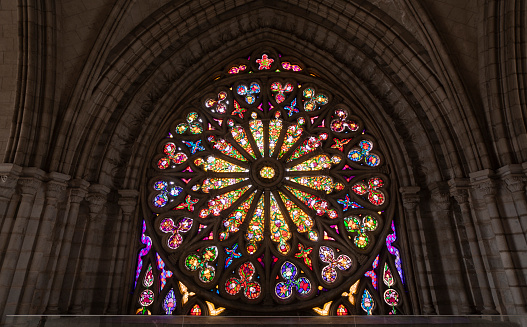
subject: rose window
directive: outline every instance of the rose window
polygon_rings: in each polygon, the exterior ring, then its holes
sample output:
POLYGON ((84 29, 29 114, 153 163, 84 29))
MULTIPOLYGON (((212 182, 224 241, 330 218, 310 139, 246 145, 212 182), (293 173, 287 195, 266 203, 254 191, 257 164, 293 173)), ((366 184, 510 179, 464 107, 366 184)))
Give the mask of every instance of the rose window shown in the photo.
POLYGON ((211 85, 209 91, 180 111, 167 136, 158 146, 158 153, 153 161, 145 195, 143 239, 148 238, 150 247, 140 253, 136 275, 137 294, 140 306, 137 313, 163 313, 165 303, 170 303, 170 314, 336 314, 403 312, 404 287, 399 252, 394 256, 385 242, 393 227, 392 191, 388 165, 376 137, 369 133, 368 124, 358 117, 360 112, 335 89, 307 72, 304 65, 293 58, 283 58, 271 50, 250 57, 226 68, 225 73, 211 85), (368 273, 383 276, 372 265, 380 256, 390 278, 389 286, 377 294, 368 273), (152 267, 159 267, 159 259, 163 264, 164 277, 157 287, 152 281, 152 267), (148 265, 149 252, 155 253, 155 263, 148 265), (149 269, 148 282, 137 282, 145 278, 145 269, 149 269))

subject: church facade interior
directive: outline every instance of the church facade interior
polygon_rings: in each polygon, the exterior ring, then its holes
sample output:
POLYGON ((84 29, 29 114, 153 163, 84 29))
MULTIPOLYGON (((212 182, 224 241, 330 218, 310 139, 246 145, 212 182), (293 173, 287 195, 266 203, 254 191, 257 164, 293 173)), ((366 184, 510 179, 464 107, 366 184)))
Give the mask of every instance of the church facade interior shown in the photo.
POLYGON ((493 325, 527 325, 527 2, 520 0, 309 0, 144 0, 13 0, 0 3, 0 301, 1 323, 24 326, 52 324, 55 316, 132 317, 150 315, 155 319, 208 319, 258 316, 262 319, 325 316, 327 320, 384 317, 396 323, 401 316, 474 317, 493 325))

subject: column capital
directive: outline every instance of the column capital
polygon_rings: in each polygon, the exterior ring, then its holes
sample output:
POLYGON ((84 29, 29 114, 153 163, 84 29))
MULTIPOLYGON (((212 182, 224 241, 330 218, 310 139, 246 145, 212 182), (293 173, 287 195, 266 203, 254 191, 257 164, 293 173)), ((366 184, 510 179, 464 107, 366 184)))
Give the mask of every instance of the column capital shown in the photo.
POLYGON ((429 189, 431 193, 432 203, 436 210, 448 210, 450 206, 450 194, 447 182, 437 182, 430 185, 429 189))
POLYGON ((0 166, 0 199, 9 200, 14 193, 16 188, 17 183, 23 167, 13 164, 8 164, 2 163, 0 166))
POLYGON ((90 183, 82 179, 74 179, 70 181, 70 201, 73 203, 79 203, 86 197, 90 183))
POLYGON ((494 179, 494 173, 488 169, 475 172, 469 174, 472 187, 485 197, 495 196, 497 192, 497 188, 494 179))
POLYGON ((90 186, 88 195, 87 196, 87 200, 89 203, 90 212, 92 216, 98 215, 107 201, 107 196, 111 190, 107 186, 100 184, 94 184, 90 186))
POLYGON ((470 180, 466 178, 454 178, 450 180, 449 179, 448 183, 450 190, 450 194, 455 199, 458 204, 464 204, 468 202, 469 198, 470 180))
POLYGON ((512 164, 501 167, 497 171, 497 176, 502 180, 504 184, 511 193, 515 193, 519 192, 524 191, 525 187, 525 181, 526 179, 523 168, 521 164, 512 164))
POLYGON ((413 211, 419 203, 420 201, 420 197, 419 190, 420 192, 420 187, 416 186, 407 186, 405 187, 400 187, 399 191, 401 194, 404 208, 408 210, 409 211, 413 211))
POLYGON ((128 190, 118 190, 119 196, 118 204, 122 207, 121 208, 124 214, 129 215, 135 210, 137 199, 139 192, 136 190, 126 189, 128 190))

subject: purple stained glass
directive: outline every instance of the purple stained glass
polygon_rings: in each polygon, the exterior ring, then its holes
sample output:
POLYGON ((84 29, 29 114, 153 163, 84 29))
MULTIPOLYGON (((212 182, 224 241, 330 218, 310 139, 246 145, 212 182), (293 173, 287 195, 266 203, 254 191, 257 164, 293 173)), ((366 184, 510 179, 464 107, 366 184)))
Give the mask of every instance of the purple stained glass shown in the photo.
POLYGON ((164 262, 157 252, 156 251, 157 265, 158 269, 161 271, 160 276, 160 290, 162 291, 165 286, 167 282, 167 278, 169 278, 173 276, 173 275, 172 271, 168 270, 165 269, 165 264, 164 262))
POLYGON ((375 270, 378 266, 379 262, 379 255, 377 255, 377 256, 373 262, 372 265, 372 269, 366 272, 365 275, 366 277, 370 277, 374 288, 377 289, 377 276, 375 272, 375 270))
POLYGON ((397 240, 395 228, 394 221, 392 221, 391 226, 393 233, 386 236, 386 245, 390 253, 395 256, 395 265, 401 279, 401 281, 404 285, 404 279, 401 259, 399 251, 396 247, 391 244, 397 240))
POLYGON ((175 293, 173 289, 170 289, 165 298, 163 302, 163 308, 166 314, 167 315, 171 315, 174 310, 175 310, 176 306, 176 300, 175 293))
POLYGON ((145 245, 146 246, 142 249, 141 249, 138 255, 138 260, 136 272, 134 288, 137 286, 137 281, 141 272, 143 263, 143 257, 148 253, 151 248, 152 244, 151 238, 145 234, 146 230, 146 224, 145 220, 143 220, 143 224, 141 238, 141 243, 145 245))

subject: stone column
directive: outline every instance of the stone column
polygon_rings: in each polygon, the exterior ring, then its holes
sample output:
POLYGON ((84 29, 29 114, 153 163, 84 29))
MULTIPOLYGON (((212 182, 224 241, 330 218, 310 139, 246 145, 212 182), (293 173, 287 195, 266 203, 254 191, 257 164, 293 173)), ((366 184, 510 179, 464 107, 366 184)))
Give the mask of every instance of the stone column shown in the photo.
POLYGON ((473 291, 473 299, 481 298, 483 308, 477 310, 486 315, 493 314, 498 314, 492 295, 488 278, 479 246, 479 241, 473 224, 472 213, 469 202, 469 191, 470 184, 469 180, 463 179, 453 179, 449 181, 450 192, 459 206, 461 213, 460 219, 455 221, 458 226, 458 237, 461 242, 466 244, 470 253, 463 252, 465 267, 469 273, 469 282, 472 283, 471 288, 473 291), (474 294, 474 290, 479 290, 478 294, 474 294))
POLYGON ((53 172, 48 174, 49 181, 46 184, 46 188, 45 205, 42 216, 42 220, 39 229, 39 233, 32 260, 30 265, 31 267, 27 279, 23 297, 21 302, 21 312, 28 312, 34 314, 38 313, 38 307, 32 306, 32 300, 38 303, 42 303, 42 285, 37 284, 43 282, 42 278, 38 278, 44 274, 48 276, 51 274, 46 271, 50 253, 54 247, 59 245, 53 243, 53 231, 58 218, 57 215, 57 204, 64 199, 67 183, 71 176, 53 172), (22 307, 27 307, 23 311, 22 307))
POLYGON ((124 266, 126 261, 127 245, 133 244, 130 239, 130 223, 132 218, 132 214, 136 208, 138 191, 134 190, 120 190, 119 193, 120 198, 119 202, 122 212, 122 224, 119 233, 118 245, 116 249, 113 277, 108 285, 111 291, 110 296, 109 305, 107 313, 112 314, 120 313, 123 292, 121 291, 127 287, 122 285, 125 273, 124 266))
POLYGON ((23 170, 24 177, 19 178, 18 183, 21 195, 21 199, 17 214, 11 231, 7 248, 0 272, 0 288, 3 292, 0 292, 0 313, 3 317, 7 307, 16 307, 23 287, 20 283, 13 284, 14 274, 18 267, 17 265, 19 260, 29 260, 26 256, 31 256, 31 253, 26 251, 22 252, 22 248, 36 193, 40 187, 44 172, 35 168, 31 168, 23 170))
POLYGON ((515 273, 512 259, 505 235, 498 208, 496 197, 497 189, 490 170, 484 170, 470 174, 473 187, 482 195, 485 203, 486 211, 486 215, 479 216, 477 225, 484 244, 490 272, 493 278, 493 282, 496 292, 499 296, 500 305, 502 314, 516 314, 516 305, 524 305, 515 301, 523 296, 519 295, 518 280, 515 273))
POLYGON ((416 274, 419 288, 417 291, 421 298, 421 306, 419 309, 421 314, 436 314, 434 305, 432 302, 432 296, 430 290, 430 285, 428 282, 428 277, 426 259, 424 254, 426 251, 426 246, 421 237, 422 230, 421 229, 418 222, 417 210, 420 200, 419 192, 421 188, 414 186, 410 186, 406 187, 401 187, 400 190, 402 197, 408 229, 410 236, 411 242, 410 246, 413 251, 413 261, 415 266, 414 270, 416 274))
POLYGON ((441 262, 443 269, 443 273, 441 278, 434 278, 439 281, 443 279, 444 285, 436 285, 436 288, 444 287, 448 294, 448 299, 437 299, 439 306, 445 306, 444 310, 449 310, 454 314, 468 314, 474 312, 473 305, 468 296, 464 278, 465 272, 461 264, 462 259, 459 255, 460 246, 459 241, 455 236, 455 227, 453 223, 450 198, 447 185, 441 183, 434 186, 435 187, 432 191, 432 215, 434 218, 434 227, 438 245, 436 254, 441 262))
POLYGON ((105 222, 102 211, 107 201, 107 196, 110 191, 109 187, 99 184, 90 186, 90 191, 87 197, 89 204, 90 216, 86 223, 83 239, 81 242, 82 245, 77 262, 74 276, 73 291, 69 300, 71 313, 88 313, 89 308, 84 305, 90 301, 88 291, 89 287, 94 285, 95 276, 99 262, 99 254, 95 251, 101 245, 97 240, 102 232, 105 222))
MULTIPOLYGON (((527 241, 527 199, 525 191, 525 184, 526 178, 522 165, 509 165, 499 169, 498 173, 512 196, 517 213, 519 222, 521 227, 521 233, 519 230, 517 234, 523 234, 527 241)), ((526 174, 527 172, 527 165, 526 167, 526 174)))
POLYGON ((18 201, 11 201, 16 189, 16 187, 22 168, 19 166, 12 164, 0 164, 0 258, 4 257, 11 230, 18 201))
MULTIPOLYGON (((77 222, 79 214, 80 204, 88 192, 89 183, 80 179, 76 179, 71 182, 69 198, 69 209, 66 214, 65 220, 65 224, 61 233, 59 233, 59 239, 61 239, 60 246, 58 250, 58 254, 50 265, 52 274, 47 276, 43 275, 44 280, 36 284, 46 284, 45 289, 50 289, 50 292, 46 292, 47 296, 45 295, 42 302, 47 304, 45 312, 49 314, 55 314, 60 313, 59 304, 62 287, 67 267, 70 262, 70 257, 71 247, 73 240, 74 232, 77 222), (49 281, 44 278, 49 276, 49 281)), ((38 302, 33 302, 34 307, 40 305, 38 302)))

